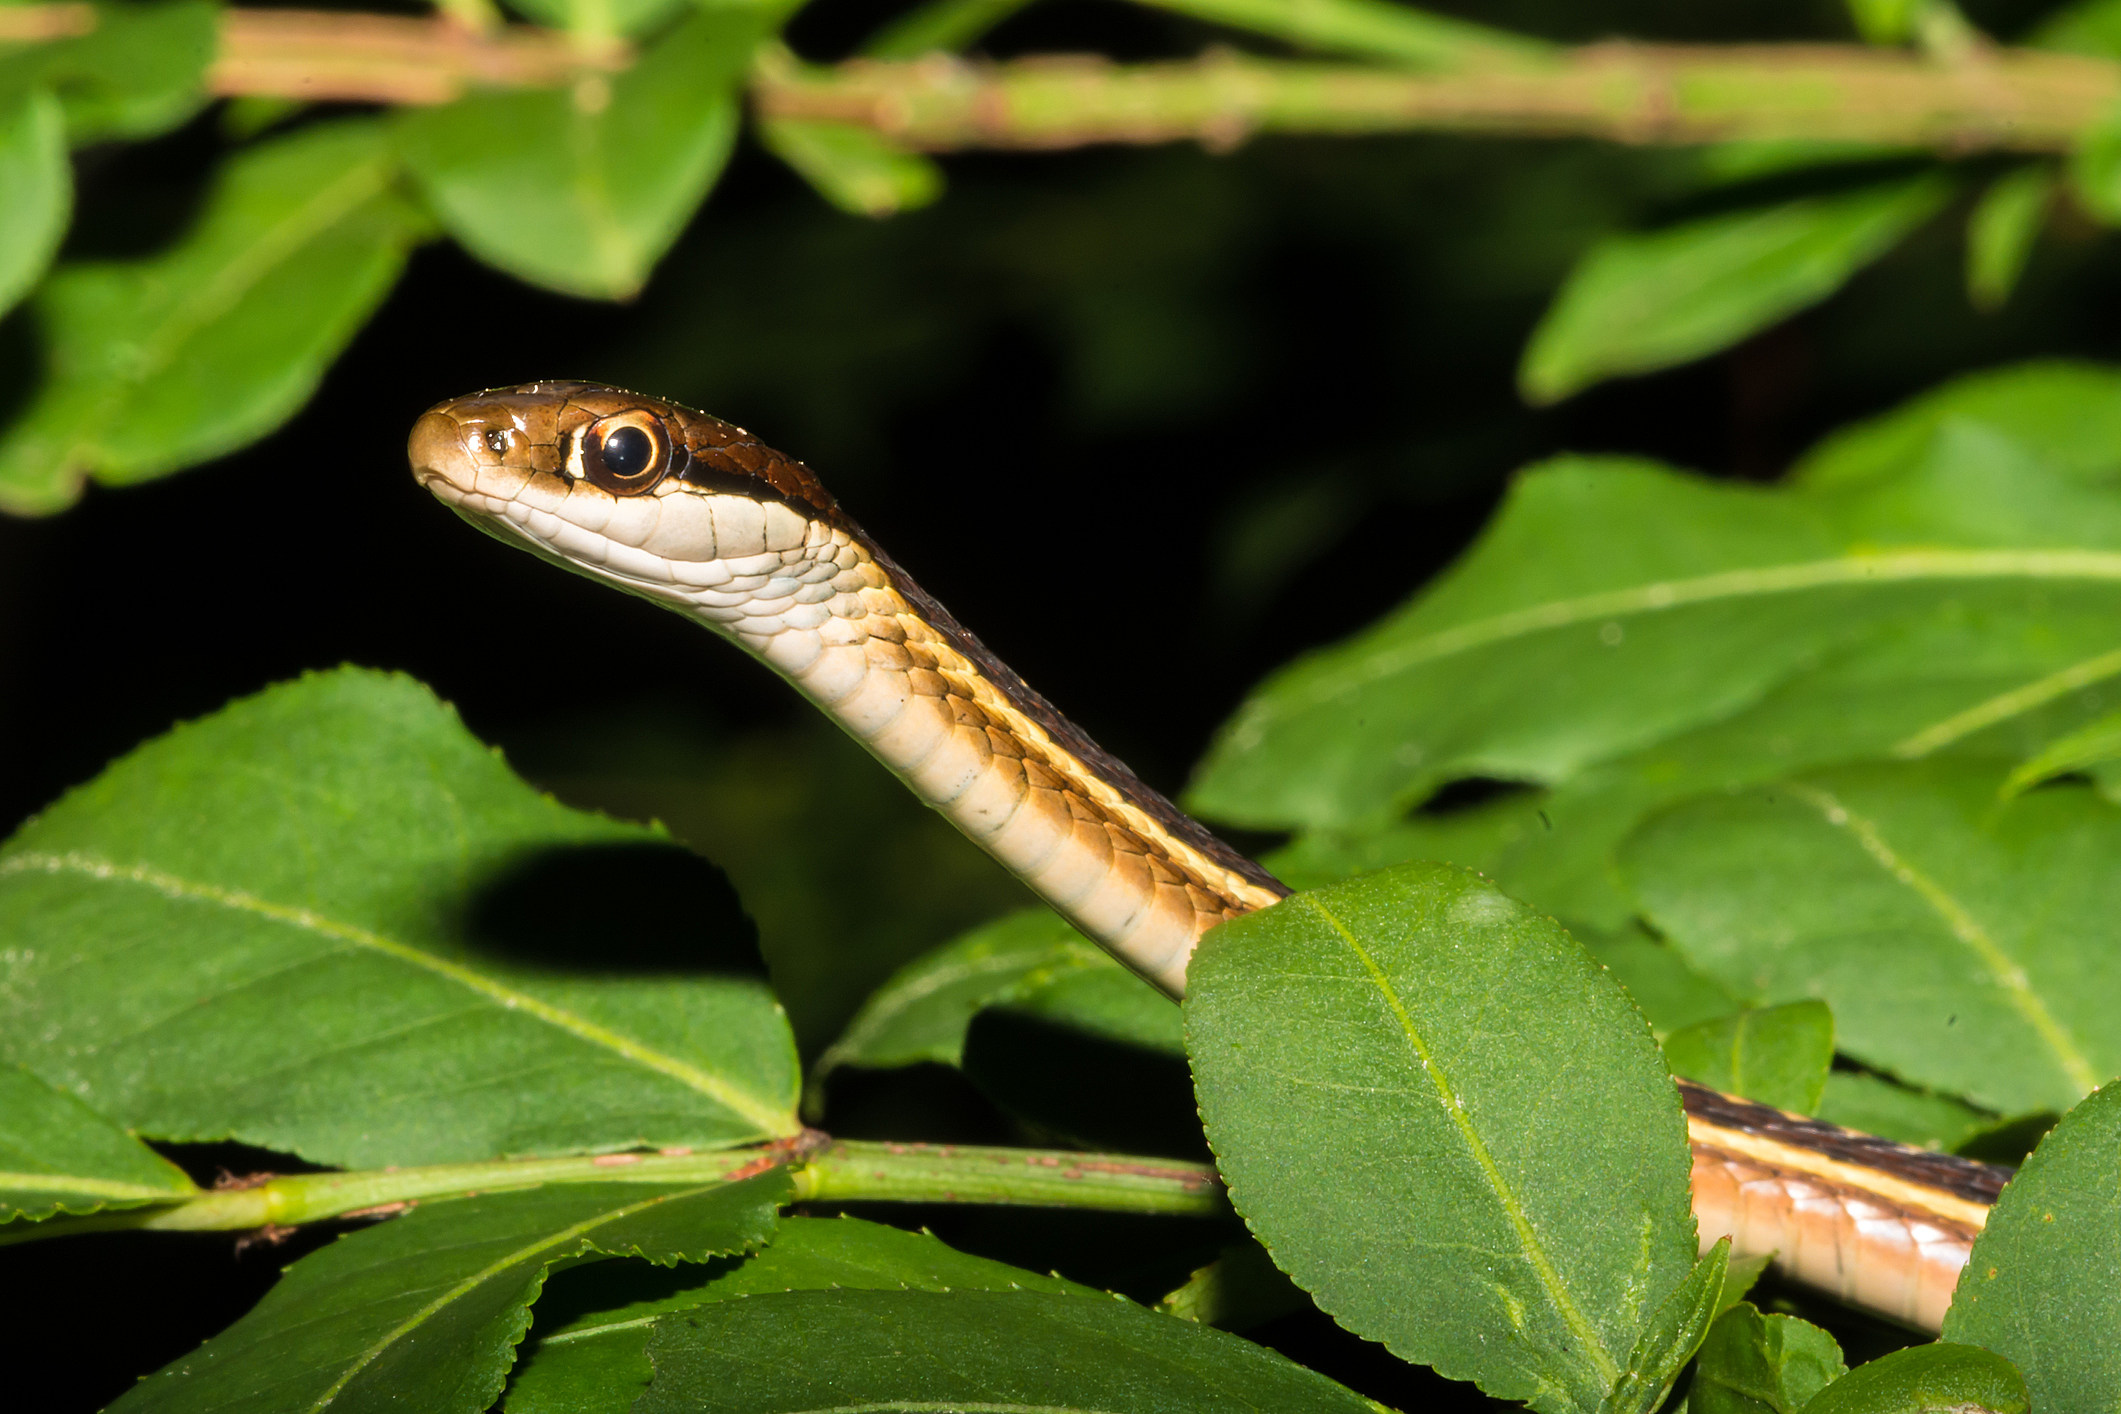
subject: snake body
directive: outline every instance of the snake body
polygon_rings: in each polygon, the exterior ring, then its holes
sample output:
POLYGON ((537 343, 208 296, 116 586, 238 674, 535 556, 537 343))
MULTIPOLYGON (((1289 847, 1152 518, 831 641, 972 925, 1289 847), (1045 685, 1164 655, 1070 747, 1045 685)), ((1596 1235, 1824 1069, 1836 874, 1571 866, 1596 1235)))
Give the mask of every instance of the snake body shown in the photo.
MULTIPOLYGON (((1155 792, 1069 722, 916 585, 840 507, 808 469, 730 424, 671 403, 591 383, 542 382, 450 400, 423 414, 410 436, 409 457, 417 480, 477 526, 558 564, 685 613, 768 664, 1079 929, 1169 995, 1182 996, 1191 948, 1210 926, 1282 900, 1291 891, 1155 792)), ((1918 1328, 1936 1330, 2006 1171, 1820 1124, 1682 1082, 1693 1149, 1694 1204, 1704 1248, 1729 1233, 1736 1254, 1771 1253, 1786 1275, 1918 1328)))

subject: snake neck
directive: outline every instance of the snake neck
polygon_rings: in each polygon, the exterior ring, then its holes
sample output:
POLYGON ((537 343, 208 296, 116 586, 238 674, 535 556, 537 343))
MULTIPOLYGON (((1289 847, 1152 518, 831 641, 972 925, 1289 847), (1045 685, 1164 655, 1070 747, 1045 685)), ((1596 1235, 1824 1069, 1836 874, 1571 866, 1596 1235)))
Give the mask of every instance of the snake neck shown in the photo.
POLYGON ((724 583, 657 587, 652 596, 667 600, 764 661, 858 740, 928 805, 939 811, 1084 933, 1170 995, 1181 996, 1192 946, 1208 927, 1280 900, 1289 890, 1144 783, 1021 680, 882 552, 853 522, 837 512, 807 520, 801 543, 725 564, 731 572, 724 583))

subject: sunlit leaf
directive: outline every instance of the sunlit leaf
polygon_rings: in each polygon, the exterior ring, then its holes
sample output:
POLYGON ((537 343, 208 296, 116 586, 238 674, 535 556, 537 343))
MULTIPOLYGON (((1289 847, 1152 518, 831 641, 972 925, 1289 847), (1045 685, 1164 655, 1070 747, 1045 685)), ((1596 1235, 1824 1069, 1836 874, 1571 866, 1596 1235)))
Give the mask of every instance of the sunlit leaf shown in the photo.
POLYGON ((1024 8, 1031 0, 930 0, 889 23, 863 47, 867 57, 909 59, 936 51, 954 51, 974 42, 992 28, 1024 8))
POLYGON ((1281 0, 1145 0, 1151 4, 1213 23, 1261 33, 1306 48, 1357 55, 1417 67, 1489 66, 1538 60, 1547 47, 1525 36, 1385 0, 1307 0, 1297 5, 1281 0))
POLYGON ((1235 1205, 1280 1267, 1342 1324, 1402 1356, 1544 1411, 1597 1410, 1614 1391, 1658 1309, 1695 1267, 1695 1247, 1677 1099, 1645 1023, 1618 986, 1558 927, 1464 870, 1411 864, 1318 890, 1224 925, 1207 936, 1192 965, 1185 1013, 1202 1114, 1235 1205))
POLYGON ((208 101, 207 73, 218 44, 220 6, 201 0, 160 0, 156 2, 80 5, 80 32, 56 40, 0 49, 0 107, 28 87, 49 86, 61 101, 68 138, 76 145, 116 138, 143 138, 174 128, 198 111, 208 101))
POLYGON ((705 1274, 667 1273, 654 1294, 642 1295, 644 1269, 633 1263, 600 1264, 559 1274, 548 1285, 537 1307, 537 1322, 509 1384, 504 1405, 509 1414, 625 1414, 653 1374, 646 1351, 657 1318, 712 1302, 796 1290, 857 1289, 940 1291, 1030 1291, 1108 1299, 1095 1289, 957 1251, 931 1236, 852 1218, 788 1218, 782 1221, 770 1245, 742 1261, 715 1264, 705 1274))
POLYGON ((636 36, 647 32, 684 10, 692 0, 507 0, 507 7, 541 24, 595 36, 636 36))
POLYGON ((1895 1351, 1860 1366, 1838 1379, 1806 1405, 1804 1414, 2027 1414, 2031 1404, 2024 1380, 2007 1359, 1975 1346, 1938 1342, 1895 1351))
POLYGON ((142 1135, 190 1140, 231 1138, 349 1167, 435 1162, 527 1153, 731 1143, 794 1132, 795 1058, 784 1020, 757 972, 747 927, 715 872, 657 832, 568 811, 524 786, 425 689, 405 679, 345 669, 273 688, 143 746, 25 826, 0 854, 0 1050, 142 1135))
POLYGON ((2121 852, 2121 810, 2083 788, 2052 788, 1998 806, 1992 768, 1942 763, 1854 768, 1737 794, 1708 797, 1657 818, 1624 849, 1623 861, 1650 920, 1693 964, 1747 998, 1768 1004, 1818 996, 1831 1004, 1842 1050, 1876 1068, 2006 1114, 2067 1107, 2121 1069, 2121 879, 2106 863, 2121 852))
POLYGON ((942 194, 944 178, 940 167, 933 160, 893 145, 873 130, 849 124, 776 118, 761 125, 761 141, 835 206, 854 215, 886 217, 928 205, 942 194))
POLYGON ((269 432, 302 406, 331 362, 391 286, 422 227, 416 215, 393 191, 394 169, 380 126, 358 120, 319 126, 262 144, 225 165, 198 222, 173 249, 141 261, 62 265, 31 305, 48 343, 43 374, 25 409, 0 442, 0 508, 21 512, 54 511, 74 501, 87 474, 112 485, 145 481, 232 450, 269 432))
POLYGON ((197 1191, 182 1171, 70 1094, 55 1089, 19 1066, 0 1065, 0 1223, 19 1218, 39 1219, 59 1212, 76 1213, 189 1197, 197 1191))
POLYGON ((2015 767, 2006 778, 2001 788, 2002 796, 2014 796, 2044 782, 2121 760, 2121 712, 2110 713, 2056 738, 2015 767))
POLYGON ((1554 402, 1610 376, 1651 371, 1711 354, 1828 296, 1938 210, 1951 194, 1948 182, 1925 176, 1700 220, 1648 234, 1611 237, 1588 253, 1571 273, 1526 350, 1519 377, 1525 395, 1536 403, 1554 402))
MULTIPOLYGON (((2113 625, 2121 608, 2121 499, 2049 472, 1988 432, 1951 428, 1896 477, 1810 493, 1707 484, 1642 464, 1565 459, 1524 476, 1496 521, 1460 564, 1413 601, 1356 638, 1297 660, 1257 689, 1219 735, 1188 796, 1205 813, 1260 828, 1374 829, 1445 781, 1467 775, 1570 784, 1584 803, 1617 790, 1640 798, 1603 814, 1621 830, 1661 796, 1867 754, 1927 755, 2042 731, 2045 710, 2082 721, 2099 685, 2121 672, 2113 625)), ((1515 852, 1567 850, 1581 832, 1558 796, 1547 797, 1537 831, 1521 825, 1515 852)), ((1566 867, 1593 876, 1610 866, 1595 855, 1566 867)))
POLYGON ((2037 1410, 2105 1410, 2121 1402, 2121 1290, 2111 1275, 2121 1264, 2121 1188, 2114 1183, 2115 1155, 2121 1151, 2121 1086, 2109 1085, 2073 1109, 2040 1144, 2002 1194, 1973 1250, 1942 1330, 1946 1339, 1983 1347, 2009 1359, 2023 1376, 2037 1410))
POLYGON ((1831 1334, 1794 1316, 1762 1313, 1750 1303, 1740 1303, 1719 1316, 1702 1346, 1687 1401, 1688 1414, 1798 1414, 1814 1396, 1847 1371, 1840 1349, 1831 1334))
POLYGON ((2074 0, 2049 13, 2022 42, 2031 46, 2109 58, 2121 57, 2121 0, 2074 0))
POLYGON ((0 190, 8 197, 0 207, 0 315, 10 309, 41 278, 64 234, 72 205, 72 178, 63 122, 57 102, 44 88, 34 88, 11 98, 0 96, 0 190))
POLYGON ((1967 283, 1970 297, 1977 308, 1993 311, 2006 303, 2028 261, 2051 204, 2056 185, 2054 174, 2044 166, 2024 166, 1999 178, 1985 191, 1968 220, 1967 283))
POLYGON ((1859 32, 1865 40, 1873 44, 1897 44, 1911 37, 1917 15, 1930 0, 1848 0, 1848 10, 1859 32))
POLYGON ((1987 433, 1991 447, 2003 442, 2050 474, 2072 483, 2107 483, 2121 467, 2121 371, 2107 365, 2056 359, 2011 365, 1958 377, 1882 415, 1839 429, 1816 444, 1792 469, 1791 480, 1798 485, 1824 491, 1874 485, 1896 478, 1925 461, 1942 438, 1987 433))
POLYGON ((1214 1262, 1193 1272, 1185 1284, 1166 1294, 1157 1308, 1167 1314, 1237 1332, 1309 1307, 1310 1299, 1279 1270, 1260 1244, 1248 1240, 1228 1245, 1214 1262))
POLYGON ((1697 1262, 1685 1280, 1663 1301, 1644 1329, 1621 1377, 1600 1408, 1601 1414, 1647 1414, 1663 1405, 1682 1369, 1692 1360, 1717 1315, 1726 1308, 1722 1298, 1729 1262, 1730 1238, 1722 1237, 1697 1262))
POLYGON ((1741 1095, 1756 1102, 1798 1114, 1816 1114, 1834 1054, 1833 1016, 1828 1006, 1816 1001, 1804 1001, 1749 1010, 1691 1025, 1665 1036, 1663 1044, 1674 1073, 1728 1094, 1741 1095))
POLYGON ((721 1302, 658 1321, 649 1348, 655 1379, 634 1407, 638 1414, 784 1414, 827 1409, 1037 1410, 1044 1414, 1140 1411, 1164 1414, 1228 1414, 1232 1411, 1374 1414, 1369 1401, 1263 1347, 1214 1329, 1141 1309, 1126 1302, 1024 1292, 812 1291, 721 1302))
POLYGON ((962 1060, 966 1032, 977 1013, 1066 973, 1117 968, 1109 957, 1048 908, 1024 909, 982 926, 904 966, 871 996, 840 1038, 820 1057, 813 1071, 819 1079, 841 1065, 888 1069, 928 1061, 955 1066, 962 1060))
POLYGON ((784 1170, 776 1170, 737 1183, 705 1185, 575 1184, 422 1205, 403 1217, 346 1236, 293 1265, 259 1305, 224 1333, 145 1380, 110 1407, 115 1414, 316 1414, 323 1411, 417 1408, 424 1414, 478 1414, 498 1395, 548 1269, 593 1253, 640 1257, 661 1264, 696 1262, 757 1247, 773 1234, 778 1207, 793 1192, 784 1170))
POLYGON ((737 121, 735 85, 764 29, 761 14, 749 8, 713 7, 696 12, 618 76, 584 78, 568 89, 477 93, 442 107, 404 114, 399 126, 404 157, 445 227, 477 257, 524 279, 570 294, 621 299, 635 294, 718 178, 733 146, 737 121))

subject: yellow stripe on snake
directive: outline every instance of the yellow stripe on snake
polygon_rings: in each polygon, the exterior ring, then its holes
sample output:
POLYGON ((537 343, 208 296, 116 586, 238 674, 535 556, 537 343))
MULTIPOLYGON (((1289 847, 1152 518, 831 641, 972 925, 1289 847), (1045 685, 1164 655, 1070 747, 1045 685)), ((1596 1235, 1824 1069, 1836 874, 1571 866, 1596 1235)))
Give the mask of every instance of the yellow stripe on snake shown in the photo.
MULTIPOLYGON (((1171 996, 1182 996, 1191 948, 1208 927, 1283 899, 1290 891, 1143 783, 1048 704, 925 593, 846 515, 808 469, 725 422, 664 401, 584 382, 543 382, 452 399, 422 415, 410 436, 409 455, 417 479, 477 526, 569 569, 669 606, 713 629, 779 673, 1080 930, 1171 996)), ((2005 1172, 1809 1121, 1682 1082, 1694 1155, 1694 1204, 1704 1249, 1728 1233, 1735 1255, 1772 1253, 1785 1275, 1905 1323, 1935 1331, 2005 1172)))

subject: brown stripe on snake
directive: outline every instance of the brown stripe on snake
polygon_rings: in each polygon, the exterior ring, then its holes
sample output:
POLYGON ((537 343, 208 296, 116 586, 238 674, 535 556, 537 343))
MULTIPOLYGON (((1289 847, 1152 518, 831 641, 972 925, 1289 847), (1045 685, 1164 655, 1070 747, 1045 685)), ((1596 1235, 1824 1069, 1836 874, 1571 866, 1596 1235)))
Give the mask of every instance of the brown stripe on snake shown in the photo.
MULTIPOLYGON (((926 594, 845 514, 808 469, 731 425, 673 404, 592 383, 538 383, 451 400, 421 416, 408 447, 417 479, 478 527, 575 571, 680 610, 766 662, 1080 929, 1173 996, 1183 994, 1186 964, 1197 937, 1218 922, 1278 902, 1289 890, 1139 780, 1052 707, 926 594)), ((1936 1329, 2002 1172, 1828 1126, 1682 1084, 1693 1148, 1695 1207, 1704 1247, 1728 1232, 1738 1253, 1775 1253, 1789 1275, 1911 1324, 1936 1329)))

